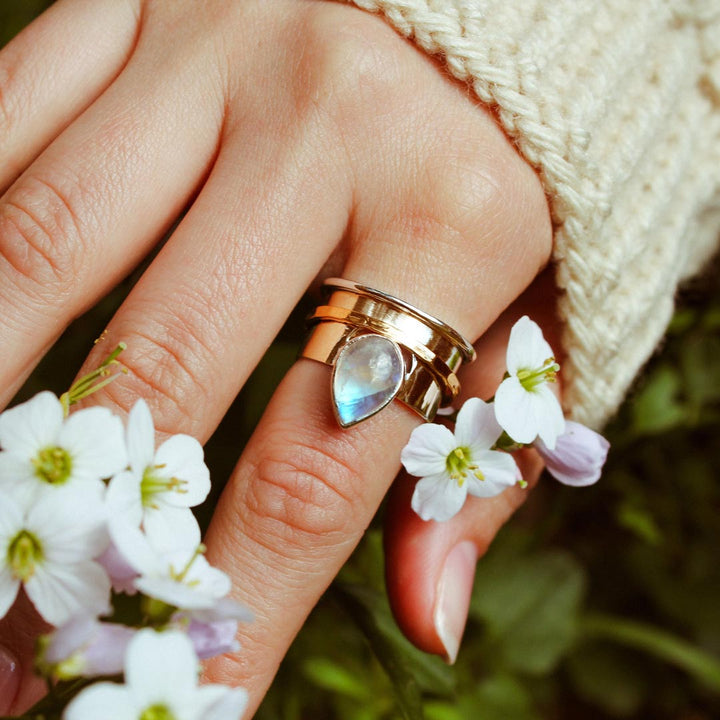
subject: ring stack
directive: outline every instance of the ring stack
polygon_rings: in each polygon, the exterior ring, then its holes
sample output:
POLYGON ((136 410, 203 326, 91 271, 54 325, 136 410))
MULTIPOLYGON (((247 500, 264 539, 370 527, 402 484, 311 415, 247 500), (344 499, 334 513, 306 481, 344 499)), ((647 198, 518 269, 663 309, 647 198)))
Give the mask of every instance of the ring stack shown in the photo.
POLYGON ((349 427, 376 414, 394 399, 400 400, 427 421, 433 421, 438 408, 452 404, 460 389, 456 373, 462 363, 474 360, 475 352, 471 343, 444 322, 391 295, 357 283, 337 278, 329 278, 322 285, 328 299, 307 318, 310 329, 301 356, 333 366, 331 391, 335 416, 342 427, 349 427))

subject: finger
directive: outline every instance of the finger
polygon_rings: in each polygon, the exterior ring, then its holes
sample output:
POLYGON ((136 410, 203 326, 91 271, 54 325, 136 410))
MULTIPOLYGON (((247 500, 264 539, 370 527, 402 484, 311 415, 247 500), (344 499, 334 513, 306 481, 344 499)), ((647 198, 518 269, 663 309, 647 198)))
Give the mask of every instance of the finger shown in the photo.
MULTIPOLYGON (((477 559, 484 554, 500 528, 524 501, 540 475, 543 463, 532 449, 513 453, 529 489, 514 487, 493 498, 469 498, 461 512, 446 522, 424 521, 411 509, 411 499, 417 479, 402 473, 392 488, 385 518, 386 581, 391 606, 398 623, 408 638, 421 649, 441 656, 451 663, 456 659, 467 618, 477 559)), ((535 281, 529 290, 500 317, 476 344, 477 361, 462 374, 463 398, 474 397, 488 398, 493 396, 504 375, 506 348, 512 325, 523 315, 528 314, 542 326, 546 336, 556 348, 559 328, 554 315, 555 299, 551 273, 545 272, 535 281)))
POLYGON ((244 122, 227 132, 212 172, 191 209, 111 321, 82 372, 91 370, 120 340, 128 344, 121 359, 128 373, 107 387, 94 401, 126 412, 140 396, 152 407, 160 431, 188 433, 204 441, 210 436, 240 388, 338 242, 347 223, 351 196, 347 172, 336 154, 328 151, 328 138, 318 127, 288 136, 287 113, 271 113, 278 121, 277 126, 268 125, 262 138, 249 141, 251 131, 244 122))
MULTIPOLYGON (((328 367, 302 360, 293 367, 277 391, 225 491, 207 537, 212 559, 233 576, 239 598, 252 608, 256 620, 240 632, 242 652, 238 658, 214 660, 208 668, 211 678, 241 683, 250 690, 253 705, 258 703, 288 646, 307 615, 358 542, 398 469, 400 451, 419 419, 395 402, 376 416, 347 431, 339 430, 330 408, 328 367)), ((531 232, 546 234, 533 250, 528 240, 527 216, 498 206, 523 196, 527 188, 507 187, 507 176, 493 178, 485 165, 474 187, 474 198, 449 203, 446 195, 458 192, 451 171, 427 168, 432 179, 421 201, 381 197, 387 178, 374 178, 375 194, 365 187, 368 206, 356 209, 343 276, 391 292, 438 316, 469 337, 477 337, 535 275, 548 250, 549 224, 536 223, 531 232), (509 259, 502 250, 522 241, 528 245, 509 259), (457 283, 458 267, 472 276, 472 283, 457 283), (442 205, 451 208, 452 219, 443 216, 442 205)), ((488 126, 489 146, 502 142, 488 126)))
POLYGON ((0 53, 0 192, 8 186, 43 148, 105 89, 124 66, 134 45, 138 27, 139 3, 134 0, 119 2, 112 0, 60 0, 14 38, 0 53))
POLYGON ((135 56, 116 82, 29 167, 0 200, 0 313, 3 341, 0 351, 0 402, 7 401, 39 356, 69 323, 126 274, 152 246, 181 211, 209 169, 216 151, 224 105, 217 73, 191 55, 180 61, 172 55, 162 61, 146 50, 142 38, 135 56), (163 62, 175 65, 164 69, 163 62))
MULTIPOLYGON (((21 590, 15 603, 6 616, 0 620, 1 654, 5 648, 10 652, 12 663, 6 670, 7 674, 4 678, 0 676, 0 713, 20 713, 28 709, 46 693, 47 687, 43 680, 34 673, 33 658, 36 650, 37 640, 41 634, 50 630, 49 626, 39 615, 25 593, 21 590)), ((0 671, 4 670, 0 663, 0 671)))

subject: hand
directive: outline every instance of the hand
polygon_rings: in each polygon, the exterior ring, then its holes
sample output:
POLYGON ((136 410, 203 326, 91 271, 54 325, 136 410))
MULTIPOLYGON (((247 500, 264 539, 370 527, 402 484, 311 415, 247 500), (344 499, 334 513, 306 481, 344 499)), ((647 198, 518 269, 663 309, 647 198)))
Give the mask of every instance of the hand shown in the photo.
MULTIPOLYGON (((138 397, 147 398, 161 432, 189 432, 205 442, 297 301, 315 279, 334 274, 387 291, 433 314, 478 342, 478 361, 463 372, 464 391, 486 397, 495 389, 504 369, 504 343, 518 305, 497 319, 526 289, 550 257, 551 227, 541 183, 494 122, 494 117, 438 66, 373 15, 326 0, 206 0, 61 0, 0 53, 0 300, 0 387, 6 403, 66 324, 94 303, 150 251, 185 207, 188 211, 110 324, 87 367, 122 339, 129 345, 122 358, 130 373, 95 399, 125 413, 138 397)), ((208 532, 209 558, 232 575, 239 598, 253 609, 257 620, 242 629, 242 654, 210 663, 207 676, 248 687, 256 708, 289 644, 312 607, 353 549, 398 471, 400 451, 419 419, 397 402, 352 430, 339 430, 330 410, 328 367, 300 359, 283 380, 233 474, 208 532)), ((388 518, 388 586, 398 619, 411 640, 428 651, 453 657, 461 635, 475 556, 526 494, 515 488, 490 501, 473 500, 448 524, 422 523, 410 513, 406 479, 398 485, 388 518), (445 558, 461 542, 463 550, 453 556, 454 603, 443 601, 440 585, 445 558)), ((28 635, 4 623, 3 641, 24 661, 24 678, 13 709, 23 710, 39 692, 30 680, 28 635)), ((536 284, 533 317, 552 317, 552 292, 536 284)), ((523 470, 528 481, 538 474, 538 460, 528 453, 523 470)))

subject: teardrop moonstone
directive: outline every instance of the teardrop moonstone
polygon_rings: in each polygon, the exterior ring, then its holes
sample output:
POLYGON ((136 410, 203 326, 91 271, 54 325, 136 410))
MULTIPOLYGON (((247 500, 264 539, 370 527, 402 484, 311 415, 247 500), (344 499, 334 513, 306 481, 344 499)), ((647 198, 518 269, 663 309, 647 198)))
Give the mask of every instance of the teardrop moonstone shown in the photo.
POLYGON ((332 385, 332 394, 336 416, 341 427, 348 427, 375 414, 389 403, 396 395, 402 383, 404 374, 404 362, 398 346, 392 341, 380 335, 369 334, 354 338, 345 345, 336 357, 332 385))

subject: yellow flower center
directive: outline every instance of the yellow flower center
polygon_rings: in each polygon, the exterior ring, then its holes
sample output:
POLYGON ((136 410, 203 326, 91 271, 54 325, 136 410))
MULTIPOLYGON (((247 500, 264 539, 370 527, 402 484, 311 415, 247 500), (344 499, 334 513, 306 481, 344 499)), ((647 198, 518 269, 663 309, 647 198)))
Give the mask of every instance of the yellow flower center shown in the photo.
POLYGON ((172 712, 165 704, 156 704, 149 707, 143 711, 138 720, 176 720, 176 716, 172 712))
POLYGON ((42 562, 44 555, 42 545, 36 536, 26 530, 22 530, 12 539, 8 546, 7 561, 14 577, 20 581, 25 582, 33 576, 37 565, 42 562))
POLYGON ((38 454, 32 461, 35 471, 36 476, 49 484, 58 485, 65 483, 69 479, 72 468, 72 459, 69 453, 64 449, 57 446, 41 449, 38 454))
POLYGON ((468 472, 472 473, 478 480, 485 480, 484 476, 476 464, 473 464, 470 449, 466 447, 457 447, 446 457, 446 470, 451 479, 456 481, 459 487, 462 487, 467 477, 468 472))
POLYGON ((531 392, 537 387, 546 382, 555 382, 557 378, 557 373, 560 369, 560 365, 556 362, 554 357, 550 357, 544 362, 540 368, 530 369, 520 369, 517 373, 517 377, 523 387, 526 391, 531 392))
POLYGON ((156 465, 145 469, 141 483, 141 499, 143 507, 150 507, 157 508, 154 498, 157 493, 172 491, 183 494, 188 492, 185 488, 187 481, 179 479, 175 477, 168 478, 158 477, 153 472, 162 469, 166 465, 156 465))

